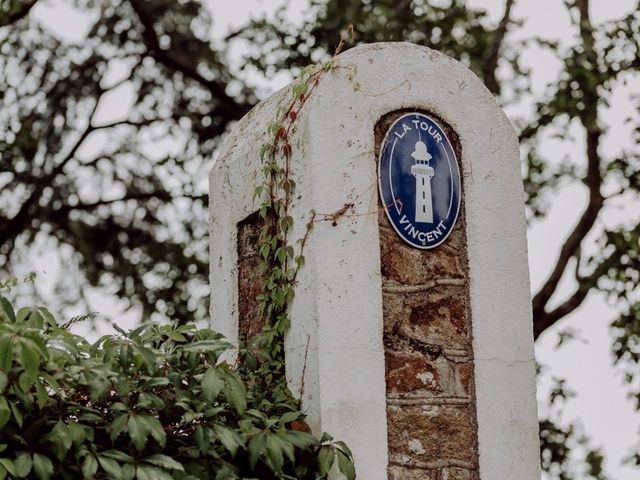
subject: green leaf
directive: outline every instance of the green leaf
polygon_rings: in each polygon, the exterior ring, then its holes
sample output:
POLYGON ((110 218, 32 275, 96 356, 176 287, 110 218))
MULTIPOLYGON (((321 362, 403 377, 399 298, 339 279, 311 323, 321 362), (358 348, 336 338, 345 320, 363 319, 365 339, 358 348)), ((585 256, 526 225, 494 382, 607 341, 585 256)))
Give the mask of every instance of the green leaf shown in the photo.
POLYGON ((249 461, 252 468, 254 468, 258 460, 265 450, 267 441, 267 437, 265 432, 260 432, 256 434, 250 442, 248 447, 249 457, 249 461))
POLYGON ((17 476, 17 470, 14 461, 8 458, 0 458, 0 465, 1 465, 5 468, 8 473, 14 477, 17 476))
POLYGON ((119 450, 115 449, 112 449, 101 452, 102 456, 124 463, 130 463, 136 461, 133 457, 119 450))
POLYGON ((13 359, 13 343, 9 335, 2 335, 0 338, 0 368, 3 372, 7 373, 11 370, 13 359))
POLYGON ((98 462, 93 454, 89 454, 84 457, 82 468, 82 474, 85 479, 92 479, 94 478, 98 468, 98 462))
POLYGON ((318 440, 314 437, 306 432, 291 430, 287 430, 285 436, 287 440, 293 445, 298 448, 305 449, 313 445, 318 445, 318 440))
POLYGON ((122 476, 120 480, 132 480, 135 478, 136 474, 136 468, 135 464, 131 463, 127 463, 122 466, 122 476))
POLYGON ((150 388, 168 385, 170 382, 168 378, 164 377, 153 377, 148 380, 144 385, 145 388, 150 388))
POLYGON ((345 476, 347 480, 355 480, 356 476, 355 468, 353 463, 351 459, 344 453, 342 451, 338 450, 337 454, 338 458, 338 464, 340 472, 345 476))
POLYGON ((49 395, 46 389, 40 380, 36 380, 35 384, 36 390, 36 394, 38 405, 42 410, 49 400, 49 395))
POLYGON ((22 428, 23 424, 23 416, 20 407, 19 407, 13 402, 9 402, 10 407, 14 418, 19 428, 22 428))
POLYGON ((220 441, 226 449, 230 452, 234 457, 238 449, 242 444, 242 440, 239 434, 233 429, 220 425, 214 425, 214 431, 220 441))
POLYGON ((335 459, 335 449, 329 445, 321 446, 318 456, 319 473, 322 475, 327 475, 333 464, 335 459))
POLYGON ((127 425, 126 429, 132 442, 137 450, 140 451, 146 446, 147 438, 149 433, 146 424, 142 419, 142 415, 133 415, 128 417, 127 425))
POLYGON ((143 361, 146 367, 148 372, 152 374, 157 370, 157 364, 158 360, 155 354, 149 349, 145 347, 139 346, 134 347, 134 351, 143 361))
POLYGON ((146 430, 162 448, 166 445, 166 434, 164 430, 162 425, 158 419, 150 415, 139 415, 138 418, 140 420, 146 425, 146 430))
POLYGON ((4 427, 11 418, 11 410, 5 396, 0 396, 0 428, 4 427))
POLYGON ((37 310, 40 315, 45 319, 50 326, 57 326, 57 323, 54 317, 48 309, 44 307, 37 307, 37 310))
POLYGON ((60 461, 63 461, 73 442, 67 426, 62 422, 57 422, 51 432, 51 433, 45 436, 46 440, 51 443, 53 452, 60 461))
POLYGON ((137 408, 153 410, 161 410, 165 405, 164 401, 156 395, 152 393, 147 392, 143 392, 140 396, 136 405, 137 408))
POLYGON ((14 310, 9 300, 2 295, 0 298, 0 314, 3 314, 4 318, 11 322, 15 322, 16 318, 14 310))
POLYGON ((352 458, 353 456, 352 452, 351 451, 347 445, 342 441, 337 441, 333 444, 336 445, 341 450, 349 457, 352 458))
POLYGON ((136 471, 136 480, 173 480, 170 474, 164 471, 154 467, 142 466, 137 466, 136 471))
POLYGON ((283 446, 281 441, 276 434, 268 433, 266 443, 266 448, 267 456, 274 471, 278 473, 282 471, 282 469, 284 462, 283 454, 284 454, 283 446))
POLYGON ((166 455, 160 454, 156 454, 150 456, 143 459, 144 462, 166 469, 184 471, 184 468, 181 463, 178 462, 166 455))
POLYGON ((68 429, 69 435, 73 443, 77 446, 81 445, 85 441, 86 437, 86 432, 84 427, 80 424, 72 420, 69 420, 68 429))
POLYGON ((120 479, 122 476, 122 469, 118 462, 110 458, 100 455, 98 457, 98 461, 103 470, 111 477, 115 479, 120 479))
POLYGON ((229 373, 226 377, 225 382, 227 387, 223 392, 227 400, 235 409, 239 414, 243 414, 246 409, 246 388, 243 382, 235 374, 229 373))
POLYGON ((211 367, 204 374, 201 381, 201 385, 204 397, 210 402, 213 402, 217 397, 224 387, 225 383, 217 367, 211 367))
POLYGON ((127 420, 131 418, 125 413, 126 414, 121 414, 115 417, 111 424, 107 426, 107 430, 108 430, 111 441, 114 442, 119 435, 124 431, 127 425, 127 420))
POLYGON ((283 425, 291 422, 300 418, 301 414, 300 412, 296 411, 291 411, 283 414, 280 418, 280 424, 283 425))
POLYGON ((53 474, 54 470, 53 464, 49 458, 43 455, 38 453, 33 453, 33 469, 35 474, 37 478, 41 480, 49 480, 53 474))
POLYGON ((32 342, 25 338, 20 338, 19 345, 20 343, 20 362, 25 370, 30 376, 34 377, 37 375, 41 360, 39 352, 33 347, 32 342))
POLYGON ((22 451, 17 453, 15 462, 16 470, 16 476, 20 478, 26 477, 31 471, 33 463, 32 460, 31 455, 27 452, 22 451))

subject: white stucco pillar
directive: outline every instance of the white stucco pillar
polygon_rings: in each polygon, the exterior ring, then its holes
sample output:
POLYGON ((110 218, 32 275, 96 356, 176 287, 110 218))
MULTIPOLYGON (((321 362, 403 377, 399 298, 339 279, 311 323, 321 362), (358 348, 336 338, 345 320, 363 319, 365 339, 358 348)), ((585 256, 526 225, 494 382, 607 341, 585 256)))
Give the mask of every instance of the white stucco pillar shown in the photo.
MULTIPOLYGON (((374 127, 384 115, 401 110, 424 111, 439 118, 453 130, 458 140, 464 199, 466 254, 468 261, 468 302, 471 318, 472 403, 477 425, 477 462, 470 467, 483 480, 536 480, 540 479, 533 344, 523 196, 517 136, 491 94, 472 72, 452 59, 430 49, 402 43, 384 43, 357 47, 337 57, 340 64, 356 64, 360 89, 357 93, 340 68, 324 77, 301 112, 291 142, 293 149, 291 164, 298 191, 292 209, 295 225, 292 239, 301 237, 311 209, 328 215, 350 205, 338 222, 317 222, 310 237, 291 313, 292 327, 287 339, 287 371, 293 393, 301 395, 313 432, 327 431, 353 448, 359 479, 368 480, 388 479, 387 410, 377 170, 374 127)), ((260 147, 267 138, 263 133, 287 93, 286 88, 258 105, 231 131, 210 176, 211 226, 210 230, 212 325, 234 342, 238 337, 238 224, 258 209, 251 196, 261 177, 260 147)), ((412 461, 406 465, 425 470, 424 479, 436 468, 457 469, 456 463, 446 464, 412 461)))

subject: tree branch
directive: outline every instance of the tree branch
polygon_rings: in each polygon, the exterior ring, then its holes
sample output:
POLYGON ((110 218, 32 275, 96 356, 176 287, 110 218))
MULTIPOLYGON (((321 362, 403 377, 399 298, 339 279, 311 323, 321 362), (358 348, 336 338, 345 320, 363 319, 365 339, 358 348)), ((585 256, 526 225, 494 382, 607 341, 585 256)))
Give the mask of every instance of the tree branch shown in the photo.
POLYGON ((89 203, 80 203, 76 205, 65 205, 62 207, 54 210, 54 214, 65 214, 72 210, 89 211, 102 206, 109 205, 120 202, 124 202, 129 200, 146 201, 155 198, 167 201, 171 199, 170 195, 165 192, 132 192, 119 198, 108 200, 101 200, 89 203))
MULTIPOLYGON (((600 170, 600 158, 598 152, 601 132, 598 126, 598 118, 597 107, 599 100, 597 85, 589 85, 583 79, 580 86, 584 94, 584 101, 587 107, 580 119, 586 131, 587 174, 583 180, 589 191, 589 197, 588 204, 579 221, 562 246, 558 259, 550 275, 533 300, 534 333, 535 337, 581 304, 591 287, 585 289, 580 287, 570 298, 551 312, 546 312, 546 307, 551 297, 556 290, 571 258, 579 258, 581 244, 595 223, 604 203, 604 199, 600 190, 602 182, 602 174, 600 170)), ((583 46, 588 59, 596 69, 596 56, 592 29, 588 14, 588 0, 578 0, 577 4, 580 12, 580 31, 583 46)))
POLYGON ((33 6, 37 3, 37 0, 14 0, 7 14, 2 14, 0 17, 0 27, 8 26, 18 21, 28 15, 33 6))
POLYGON ((88 125, 70 150, 62 160, 50 172, 39 179, 33 190, 27 199, 21 206, 17 213, 11 219, 0 226, 0 245, 13 241, 27 226, 32 215, 32 210, 40 199, 44 190, 53 180, 58 175, 63 171, 65 166, 73 157, 84 141, 95 128, 92 124, 92 120, 95 114, 101 97, 99 95, 89 117, 88 125))
POLYGON ((250 107, 248 105, 240 104, 231 97, 226 94, 224 85, 212 80, 206 78, 198 72, 196 68, 172 56, 170 52, 161 47, 154 25, 153 16, 145 0, 128 0, 139 19, 143 27, 143 39, 151 55, 162 64, 171 69, 180 72, 187 77, 199 83, 206 88, 215 96, 219 103, 219 107, 230 119, 238 119, 248 112, 250 107))
POLYGON ((505 36, 507 32, 514 0, 507 0, 505 6, 505 10, 502 18, 494 34, 491 45, 488 51, 482 67, 483 80, 488 89, 494 94, 499 93, 499 87, 496 76, 496 72, 500 55, 500 50, 505 36))

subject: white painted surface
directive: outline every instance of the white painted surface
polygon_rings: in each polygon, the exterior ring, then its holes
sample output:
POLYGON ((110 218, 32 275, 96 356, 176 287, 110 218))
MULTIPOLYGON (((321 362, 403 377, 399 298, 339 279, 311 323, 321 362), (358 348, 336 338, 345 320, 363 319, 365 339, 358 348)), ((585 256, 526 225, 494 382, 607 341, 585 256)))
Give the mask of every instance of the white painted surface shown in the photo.
MULTIPOLYGON (((339 57, 340 64, 356 63, 361 90, 355 92, 341 69, 323 79, 300 115, 294 139, 293 169, 301 196, 292 207, 296 224, 292 238, 301 237, 310 209, 330 214, 349 202, 355 207, 333 227, 330 222, 317 223, 311 236, 292 311, 292 328, 287 340, 288 375, 293 392, 299 392, 306 355, 303 402, 315 433, 327 431, 350 444, 354 452, 359 478, 366 480, 386 480, 387 455, 381 285, 377 215, 377 186, 373 128, 381 115, 407 107, 433 112, 454 128, 461 142, 467 225, 479 435, 480 475, 483 480, 539 480, 538 433, 535 399, 534 364, 523 199, 516 135, 494 99, 475 75, 456 61, 429 49, 408 44, 390 43, 357 47, 339 57)), ((256 209, 251 199, 259 168, 260 135, 286 92, 280 91, 258 106, 235 127, 211 175, 211 274, 213 326, 235 342, 238 330, 236 224, 256 209)))

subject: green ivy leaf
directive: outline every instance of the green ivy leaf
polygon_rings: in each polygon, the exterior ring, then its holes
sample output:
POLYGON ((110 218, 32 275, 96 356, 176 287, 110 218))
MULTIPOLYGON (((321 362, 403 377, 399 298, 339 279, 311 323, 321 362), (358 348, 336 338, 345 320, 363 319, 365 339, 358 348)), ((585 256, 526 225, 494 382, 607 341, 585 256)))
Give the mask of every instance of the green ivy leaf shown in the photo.
POLYGON ((16 477, 17 475, 17 470, 14 461, 8 458, 0 458, 0 464, 11 476, 16 477))
POLYGON ((10 371, 12 366, 13 358, 13 343, 10 336, 5 334, 0 336, 0 370, 6 373, 10 371))
POLYGON ((282 441, 278 438, 276 434, 270 433, 266 433, 266 449, 267 457, 271 466, 276 473, 281 473, 284 462, 284 453, 282 441))
POLYGON ((338 450, 337 454, 338 458, 338 464, 340 472, 345 476, 347 480, 355 480, 356 476, 355 468, 353 463, 351 459, 344 453, 342 451, 338 450))
POLYGON ((35 474, 38 479, 43 480, 48 480, 52 477, 54 470, 53 464, 49 458, 39 453, 33 453, 33 469, 35 474))
POLYGON ((122 469, 118 462, 110 458, 106 457, 102 455, 98 455, 98 461, 101 468, 111 477, 115 479, 120 479, 123 475, 122 469))
POLYGON ((201 385, 204 396, 209 402, 213 402, 218 396, 224 387, 225 383, 223 378, 217 367, 211 367, 204 374, 201 381, 201 385))
POLYGON ((137 466, 136 471, 136 480, 173 480, 172 476, 168 473, 164 471, 154 467, 142 466, 137 466))
POLYGON ((22 428, 23 424, 23 416, 19 406, 14 402, 9 402, 10 407, 14 418, 19 428, 22 428))
POLYGON ((254 436, 249 443, 248 449, 249 455, 249 461, 252 468, 254 468, 258 460, 265 450, 267 441, 266 432, 260 432, 254 436))
POLYGON ((238 376, 232 373, 228 373, 225 380, 226 388, 223 392, 226 398, 239 414, 243 414, 246 409, 247 402, 246 397, 246 388, 243 382, 239 378, 238 376))
POLYGON ((165 447, 166 443, 166 434, 159 420, 151 415, 138 415, 138 420, 142 421, 146 425, 146 430, 151 436, 161 447, 165 447))
POLYGON ((67 426, 62 422, 57 422, 51 432, 51 433, 45 436, 45 440, 51 443, 52 449, 57 458, 61 461, 65 458, 67 453, 71 447, 73 442, 67 426))
POLYGON ((115 417, 111 424, 106 427, 109 433, 109 438, 113 443, 117 437, 124 431, 127 425, 127 421, 130 417, 126 414, 121 414, 115 417))
POLYGON ((112 449, 101 452, 101 455, 105 457, 110 458, 119 462, 126 463, 131 463, 135 461, 133 457, 119 450, 115 449, 112 449))
POLYGON ((31 471, 32 467, 32 461, 31 454, 23 451, 17 453, 15 462, 16 470, 16 476, 20 478, 26 478, 31 471))
POLYGON ((81 469, 84 479, 92 479, 94 478, 98 468, 98 462, 94 455, 88 453, 84 458, 81 469))
POLYGON ((20 355, 19 360, 25 370, 31 377, 35 377, 37 375, 41 360, 39 352, 33 347, 32 342, 25 338, 20 338, 19 342, 20 348, 20 355))
POLYGON ((0 395, 0 428, 3 428, 11 418, 11 410, 7 401, 6 397, 0 395))
POLYGON ((141 420, 141 415, 133 415, 128 417, 127 425, 126 429, 133 444, 138 451, 140 451, 145 447, 148 436, 148 431, 145 422, 141 420))
POLYGON ((10 301, 6 298, 4 296, 0 296, 0 312, 6 320, 11 322, 15 322, 16 318, 15 313, 10 301))
POLYGON ((175 470, 184 471, 184 468, 181 463, 178 462, 166 455, 160 454, 156 454, 150 456, 143 459, 144 462, 166 469, 171 470, 175 470))
POLYGON ((318 456, 318 463, 321 476, 322 475, 327 475, 333 464, 335 459, 335 450, 331 445, 326 445, 321 447, 318 456))
POLYGON ((214 431, 216 435, 224 447, 230 452, 234 457, 238 449, 243 444, 242 440, 240 436, 234 429, 230 428, 220 425, 214 425, 214 431))

